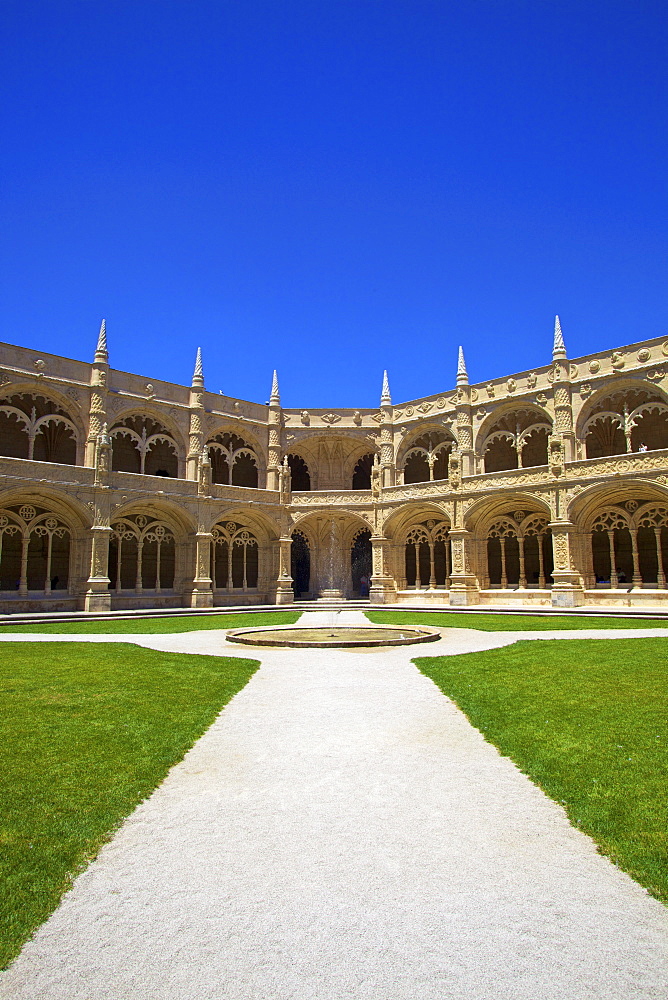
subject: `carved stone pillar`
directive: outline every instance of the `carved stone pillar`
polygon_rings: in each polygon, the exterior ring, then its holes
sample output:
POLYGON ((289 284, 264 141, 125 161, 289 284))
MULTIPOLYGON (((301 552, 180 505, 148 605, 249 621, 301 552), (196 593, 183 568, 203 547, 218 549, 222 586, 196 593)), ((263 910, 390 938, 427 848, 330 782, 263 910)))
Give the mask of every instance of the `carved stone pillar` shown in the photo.
POLYGON ((555 412, 554 433, 560 436, 563 442, 564 456, 564 462, 573 461, 576 457, 573 424, 573 416, 570 375, 570 366, 568 360, 564 358, 555 358, 552 368, 549 373, 548 378, 553 382, 554 404, 555 412))
POLYGON ((451 542, 451 584, 449 592, 449 603, 453 606, 464 606, 479 603, 479 587, 477 579, 470 569, 472 537, 465 528, 451 528, 449 534, 451 542))
POLYGON ((294 603, 293 581, 291 574, 291 552, 292 540, 291 536, 281 536, 278 541, 279 549, 279 570, 275 588, 275 603, 278 605, 294 603))
POLYGON ((666 585, 666 578, 664 568, 662 548, 661 527, 654 526, 654 530, 657 558, 657 585, 658 589, 665 589, 666 585))
POLYGON ((372 568, 371 585, 369 595, 371 602, 380 604, 395 603, 397 599, 396 586, 390 569, 391 543, 383 535, 375 535, 371 537, 372 553, 372 568))
POLYGON ((549 526, 551 530, 554 560, 552 596, 552 606, 557 607, 574 607, 584 604, 584 588, 582 578, 577 570, 573 567, 571 548, 571 535, 577 528, 570 521, 552 521, 549 526))
POLYGON ((519 563, 519 589, 526 589, 527 585, 527 582, 525 570, 525 559, 524 538, 522 535, 518 535, 519 563))
POLYGON ((186 479, 194 481, 198 480, 200 461, 205 442, 204 435, 204 391, 205 391, 201 351, 198 347, 195 366, 190 389, 189 401, 190 413, 189 436, 189 444, 186 465, 186 479))
POLYGON ((633 587, 641 587, 643 582, 639 563, 638 538, 638 530, 635 528, 631 528, 630 533, 632 546, 633 572, 632 583, 633 587))
POLYGON ((195 573, 193 583, 193 589, 191 597, 191 608, 213 608, 213 596, 211 572, 211 552, 213 535, 209 532, 198 531, 195 537, 196 542, 195 551, 195 573))
POLYGON ((102 320, 92 367, 90 380, 91 388, 88 431, 86 442, 85 457, 85 465, 91 467, 95 465, 97 439, 107 418, 106 410, 109 368, 109 359, 106 335, 106 322, 102 320))
POLYGON ((266 478, 266 489, 271 490, 279 490, 279 468, 281 464, 281 434, 282 412, 277 374, 274 370, 270 399, 268 417, 268 458, 266 478))
POLYGON ((111 598, 110 581, 108 573, 109 545, 112 531, 110 525, 94 525, 91 529, 91 554, 90 573, 87 583, 88 588, 85 598, 85 610, 91 612, 103 612, 111 610, 111 598))
POLYGON ((387 373, 385 370, 384 374, 380 405, 380 450, 381 484, 383 488, 394 486, 396 481, 396 469, 394 451, 393 418, 393 409, 387 373))
POLYGON ((458 448, 461 458, 461 474, 467 476, 475 474, 473 443, 472 408, 470 402, 471 391, 469 385, 460 385, 456 392, 456 417, 458 448))
POLYGON ((200 462, 204 446, 204 415, 203 392, 191 388, 190 402, 189 447, 186 466, 186 479, 194 481, 198 481, 200 462))

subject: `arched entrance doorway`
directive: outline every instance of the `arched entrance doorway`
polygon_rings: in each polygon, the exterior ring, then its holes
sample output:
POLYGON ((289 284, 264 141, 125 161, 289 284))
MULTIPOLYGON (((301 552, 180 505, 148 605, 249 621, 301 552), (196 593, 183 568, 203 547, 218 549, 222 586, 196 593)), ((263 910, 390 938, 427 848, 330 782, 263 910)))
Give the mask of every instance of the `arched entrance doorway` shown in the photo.
POLYGON ((292 535, 291 558, 291 574, 293 581, 293 591, 296 599, 310 592, 310 550, 307 538, 301 531, 295 531, 292 535))
POLYGON ((371 531, 362 529, 354 537, 351 549, 351 568, 353 597, 368 597, 372 570, 372 558, 371 531))

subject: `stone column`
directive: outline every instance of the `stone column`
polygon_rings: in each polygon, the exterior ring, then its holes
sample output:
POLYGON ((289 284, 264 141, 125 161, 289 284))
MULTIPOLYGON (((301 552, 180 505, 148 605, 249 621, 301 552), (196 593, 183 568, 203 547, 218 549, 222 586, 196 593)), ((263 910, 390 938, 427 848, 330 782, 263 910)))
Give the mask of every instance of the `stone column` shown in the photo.
POLYGON ((614 534, 614 530, 608 528, 607 532, 609 545, 610 573, 610 583, 611 589, 618 589, 618 578, 616 566, 616 558, 614 534))
POLYGON ((458 450, 460 454, 460 475, 468 476, 475 474, 475 458, 473 448, 473 427, 471 397, 471 391, 462 347, 460 345, 458 353, 458 359, 455 402, 458 450))
POLYGON ((268 458, 266 478, 266 489, 271 490, 279 490, 279 473, 281 462, 281 429, 282 413, 277 375, 274 370, 268 416, 268 458))
POLYGON ((111 596, 110 581, 108 573, 109 546, 112 530, 109 525, 96 524, 91 529, 91 554, 90 573, 87 583, 88 588, 85 598, 85 610, 89 612, 103 612, 111 610, 111 596))
POLYGON ((662 548, 661 527, 655 526, 654 528, 657 556, 657 589, 665 589, 666 585, 666 580, 664 568, 662 548))
POLYGON ((524 538, 522 535, 518 535, 519 561, 519 589, 526 589, 527 585, 527 582, 525 570, 525 561, 524 538))
POLYGON ((458 445, 458 450, 461 457, 461 471, 464 476, 475 475, 473 444, 472 409, 470 402, 470 387, 466 385, 460 385, 457 390, 456 417, 458 445))
POLYGON ((198 347, 195 366, 190 391, 189 402, 190 412, 189 435, 189 443, 186 467, 186 476, 188 480, 197 481, 199 474, 199 467, 205 442, 204 437, 204 416, 205 412, 204 401, 204 382, 201 351, 198 347))
POLYGON ((546 583, 544 560, 544 550, 543 548, 545 535, 542 532, 537 535, 538 547, 539 569, 539 582, 538 580, 539 589, 545 589, 546 583))
POLYGON ((638 534, 638 530, 635 528, 631 528, 630 532, 632 547, 633 568, 632 587, 641 587, 643 582, 640 570, 639 561, 638 542, 637 538, 638 534))
POLYGON ((507 589, 508 582, 507 578, 506 561, 505 536, 499 536, 500 545, 501 565, 501 574, 500 585, 502 590, 507 589))
POLYGON ((380 405, 380 450, 381 482, 383 488, 394 486, 396 481, 396 471, 394 451, 393 418, 393 410, 387 372, 385 370, 383 381, 380 405))
POLYGON ((105 321, 103 320, 101 326, 92 368, 90 381, 91 387, 88 430, 85 453, 85 465, 90 467, 94 466, 96 457, 96 447, 98 436, 107 420, 107 397, 109 368, 105 321))
POLYGON ((195 554, 196 570, 193 582, 193 590, 191 596, 191 608, 213 608, 213 596, 211 572, 211 550, 213 537, 211 533, 200 529, 195 536, 195 554))
POLYGON ((550 523, 552 538, 554 560, 552 596, 552 606, 557 607, 573 607, 582 605, 584 601, 584 590, 582 578, 577 570, 572 566, 571 535, 577 528, 572 522, 564 520, 557 520, 550 523))
POLYGON ((555 325, 553 355, 553 364, 548 374, 548 378, 553 384, 555 416, 554 427, 554 432, 562 436, 564 448, 564 458, 566 462, 576 459, 571 388, 570 367, 559 321, 559 317, 555 317, 555 325))
POLYGON ((430 562, 430 575, 428 589, 432 590, 436 589, 435 562, 435 546, 433 540, 428 542, 430 562))
POLYGON ((479 603, 479 588, 477 579, 470 569, 470 547, 473 541, 472 536, 465 528, 451 528, 449 533, 451 541, 451 586, 449 592, 449 603, 453 606, 465 606, 479 603))
POLYGON ((381 535, 372 535, 371 539, 372 551, 372 571, 371 584, 369 596, 372 603, 378 603, 382 604, 395 603, 397 599, 397 594, 395 584, 390 567, 390 552, 391 546, 389 540, 381 535))
POLYGON ((294 593, 292 588, 293 580, 291 576, 291 552, 292 540, 291 536, 281 536, 278 541, 279 547, 279 569, 278 578, 276 583, 275 602, 278 605, 294 603, 294 593))

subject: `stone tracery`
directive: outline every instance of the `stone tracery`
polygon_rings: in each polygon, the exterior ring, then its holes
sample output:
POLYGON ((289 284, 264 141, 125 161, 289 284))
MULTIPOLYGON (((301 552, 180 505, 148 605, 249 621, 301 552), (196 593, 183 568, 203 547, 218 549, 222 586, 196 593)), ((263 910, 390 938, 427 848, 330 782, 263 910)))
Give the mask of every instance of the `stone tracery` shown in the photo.
POLYGON ((24 596, 31 592, 40 591, 46 595, 57 589, 66 590, 68 585, 70 554, 70 528, 59 515, 41 506, 29 502, 0 509, 0 590, 11 592, 24 596))
POLYGON ((25 459, 75 465, 77 460, 77 449, 79 438, 76 426, 67 412, 52 400, 42 394, 22 392, 9 396, 0 404, 0 447, 2 454, 25 459))

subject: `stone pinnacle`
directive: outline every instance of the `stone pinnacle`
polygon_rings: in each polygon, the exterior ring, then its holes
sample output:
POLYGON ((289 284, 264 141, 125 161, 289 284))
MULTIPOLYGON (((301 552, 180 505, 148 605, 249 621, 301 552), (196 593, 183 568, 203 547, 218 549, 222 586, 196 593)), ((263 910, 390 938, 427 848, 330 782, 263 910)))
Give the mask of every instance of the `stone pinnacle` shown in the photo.
POLYGON ((273 404, 280 404, 280 396, 278 379, 276 369, 273 371, 272 388, 271 386, 270 402, 273 404))
POLYGON ((194 387, 204 387, 203 369, 201 348, 197 347, 196 361, 191 385, 194 387))
POLYGON ((108 353, 106 333, 106 322, 103 318, 101 324, 94 359, 95 363, 108 363, 108 353))
POLYGON ((561 358, 565 359, 567 356, 564 340, 559 317, 558 314, 555 318, 554 334, 553 353, 553 361, 561 358))
POLYGON ((457 385, 468 385, 469 383, 465 360, 462 346, 459 346, 458 353, 457 380, 456 378, 457 385))
POLYGON ((391 397, 388 376, 387 369, 384 372, 381 396, 381 405, 386 404, 391 405, 391 397))

